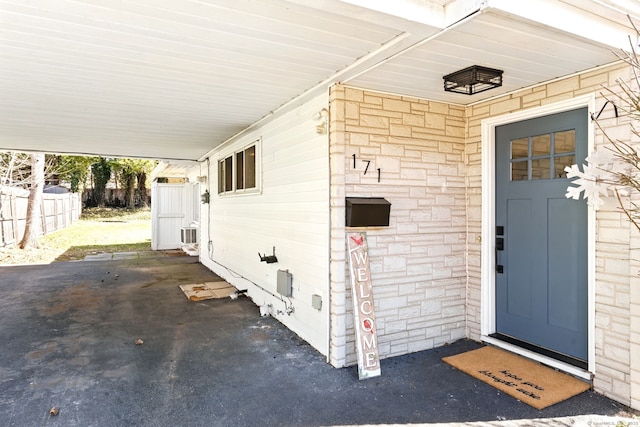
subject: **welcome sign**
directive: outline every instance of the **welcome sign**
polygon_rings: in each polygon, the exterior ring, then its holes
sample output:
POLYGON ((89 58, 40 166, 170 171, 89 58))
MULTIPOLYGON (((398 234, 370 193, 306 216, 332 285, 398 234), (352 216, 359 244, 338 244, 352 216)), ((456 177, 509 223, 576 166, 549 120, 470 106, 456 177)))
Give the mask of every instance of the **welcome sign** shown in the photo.
POLYGON ((358 367, 359 379, 365 379, 381 375, 374 310, 374 305, 366 236, 366 232, 349 232, 347 235, 352 294, 354 309, 354 324, 356 332, 356 343, 358 359, 358 367))

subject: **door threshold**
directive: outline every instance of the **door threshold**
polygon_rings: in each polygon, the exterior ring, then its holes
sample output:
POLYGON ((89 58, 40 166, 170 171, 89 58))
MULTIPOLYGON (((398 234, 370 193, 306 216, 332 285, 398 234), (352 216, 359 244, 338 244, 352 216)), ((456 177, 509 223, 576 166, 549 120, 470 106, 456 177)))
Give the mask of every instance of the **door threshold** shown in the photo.
POLYGON ((482 335, 481 340, 486 343, 520 355, 536 361, 569 374, 590 382, 592 381, 592 375, 588 370, 536 352, 491 336, 482 335))
POLYGON ((536 353, 568 364, 587 371, 588 366, 588 362, 584 360, 548 349, 504 334, 499 333, 490 334, 491 337, 536 353))

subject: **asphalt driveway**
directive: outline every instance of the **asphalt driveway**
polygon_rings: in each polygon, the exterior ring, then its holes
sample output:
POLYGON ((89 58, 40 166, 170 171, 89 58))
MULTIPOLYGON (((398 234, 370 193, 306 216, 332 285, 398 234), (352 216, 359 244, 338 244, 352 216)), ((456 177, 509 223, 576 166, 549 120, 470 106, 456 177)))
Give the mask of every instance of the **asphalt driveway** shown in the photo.
POLYGON ((260 316, 258 307, 245 297, 192 302, 187 300, 177 285, 216 280, 215 276, 193 258, 157 252, 149 257, 123 260, 70 262, 38 266, 0 267, 0 426, 300 426, 469 422, 560 417, 588 414, 627 416, 627 408, 591 391, 539 411, 441 362, 442 357, 479 347, 475 342, 464 340, 433 350, 383 360, 381 377, 358 381, 356 367, 336 369, 326 363, 325 358, 273 318, 260 316), (49 414, 51 407, 60 408, 57 417, 49 414))

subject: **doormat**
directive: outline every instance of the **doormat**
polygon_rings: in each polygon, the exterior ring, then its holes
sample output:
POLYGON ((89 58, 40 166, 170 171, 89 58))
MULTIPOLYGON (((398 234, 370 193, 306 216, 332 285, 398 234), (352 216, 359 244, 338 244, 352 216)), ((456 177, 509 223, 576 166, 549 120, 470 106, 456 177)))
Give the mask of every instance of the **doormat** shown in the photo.
POLYGON ((217 282, 207 282, 199 284, 195 284, 181 285, 179 286, 183 292, 190 301, 200 301, 209 299, 224 298, 228 297, 237 290, 235 287, 224 281, 219 281, 217 282))
POLYGON ((510 352, 490 346, 485 347, 456 355, 443 358, 443 361, 468 374, 506 393, 539 410, 560 402, 590 389, 590 384, 510 352))

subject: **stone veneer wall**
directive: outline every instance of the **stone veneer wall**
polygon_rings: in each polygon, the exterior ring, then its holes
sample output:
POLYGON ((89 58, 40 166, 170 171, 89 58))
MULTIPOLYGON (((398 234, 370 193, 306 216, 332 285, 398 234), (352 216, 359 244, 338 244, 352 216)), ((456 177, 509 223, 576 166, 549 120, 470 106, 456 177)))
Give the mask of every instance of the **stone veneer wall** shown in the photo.
MULTIPOLYGON (((616 87, 616 79, 630 79, 630 69, 624 65, 615 65, 559 80, 465 108, 430 101, 371 92, 339 85, 330 90, 331 242, 331 327, 330 362, 335 366, 351 365, 356 362, 350 292, 345 243, 345 196, 382 196, 392 203, 391 227, 371 229, 368 233, 381 358, 434 347, 465 336, 480 340, 481 163, 481 123, 483 119, 550 104, 586 94, 596 94, 598 110, 604 104, 603 87, 616 87), (363 175, 364 165, 361 160, 371 160, 369 174, 363 175), (381 183, 377 182, 376 168, 381 168, 381 183), (357 164, 354 168, 352 154, 356 154, 357 164)), ((640 235, 613 203, 599 210, 596 216, 596 239, 595 390, 640 410, 640 364, 631 362, 640 360, 640 235)), ((609 136, 624 141, 634 141, 628 117, 614 118, 612 108, 606 108, 599 121, 609 136)), ((596 128, 596 147, 604 144, 604 134, 596 128)))
MULTIPOLYGON (((631 364, 630 369, 630 400, 629 405, 636 409, 640 410, 640 306, 640 233, 636 230, 632 230, 630 242, 631 248, 630 264, 631 269, 630 274, 629 306, 630 314, 629 324, 630 334, 630 360, 631 364)), ((633 202, 640 205, 640 198, 637 194, 633 202)), ((618 374, 618 379, 623 375, 618 374)))
MULTIPOLYGON (((639 232, 633 228, 614 203, 599 210, 596 215, 596 316, 595 320, 596 372, 594 379, 595 390, 623 403, 640 408, 640 264, 640 242, 639 232)), ((615 65, 556 81, 468 107, 466 112, 468 137, 466 145, 466 163, 468 195, 469 237, 468 268, 469 278, 467 315, 468 319, 468 336, 477 341, 480 337, 480 285, 481 185, 481 120, 488 118, 560 101, 582 95, 596 93, 596 106, 598 111, 606 101, 602 95, 603 87, 616 88, 616 79, 620 78, 628 80, 630 75, 629 68, 623 65, 615 65)), ((609 136, 624 141, 632 140, 628 117, 614 118, 613 107, 606 107, 599 121, 609 136)), ((596 130, 595 142, 597 147, 603 144, 604 136, 600 130, 596 130)))
POLYGON ((466 337, 465 312, 467 274, 466 260, 467 230, 465 162, 465 107, 366 91, 336 84, 330 92, 331 245, 331 329, 330 362, 338 367, 356 363, 350 282, 346 257, 345 196, 384 197, 392 204, 390 226, 367 229, 380 357, 384 358, 436 347, 466 337), (370 160, 366 176, 364 160, 370 160), (356 157, 356 168, 352 167, 354 153, 356 157), (378 183, 377 168, 381 170, 378 183))

